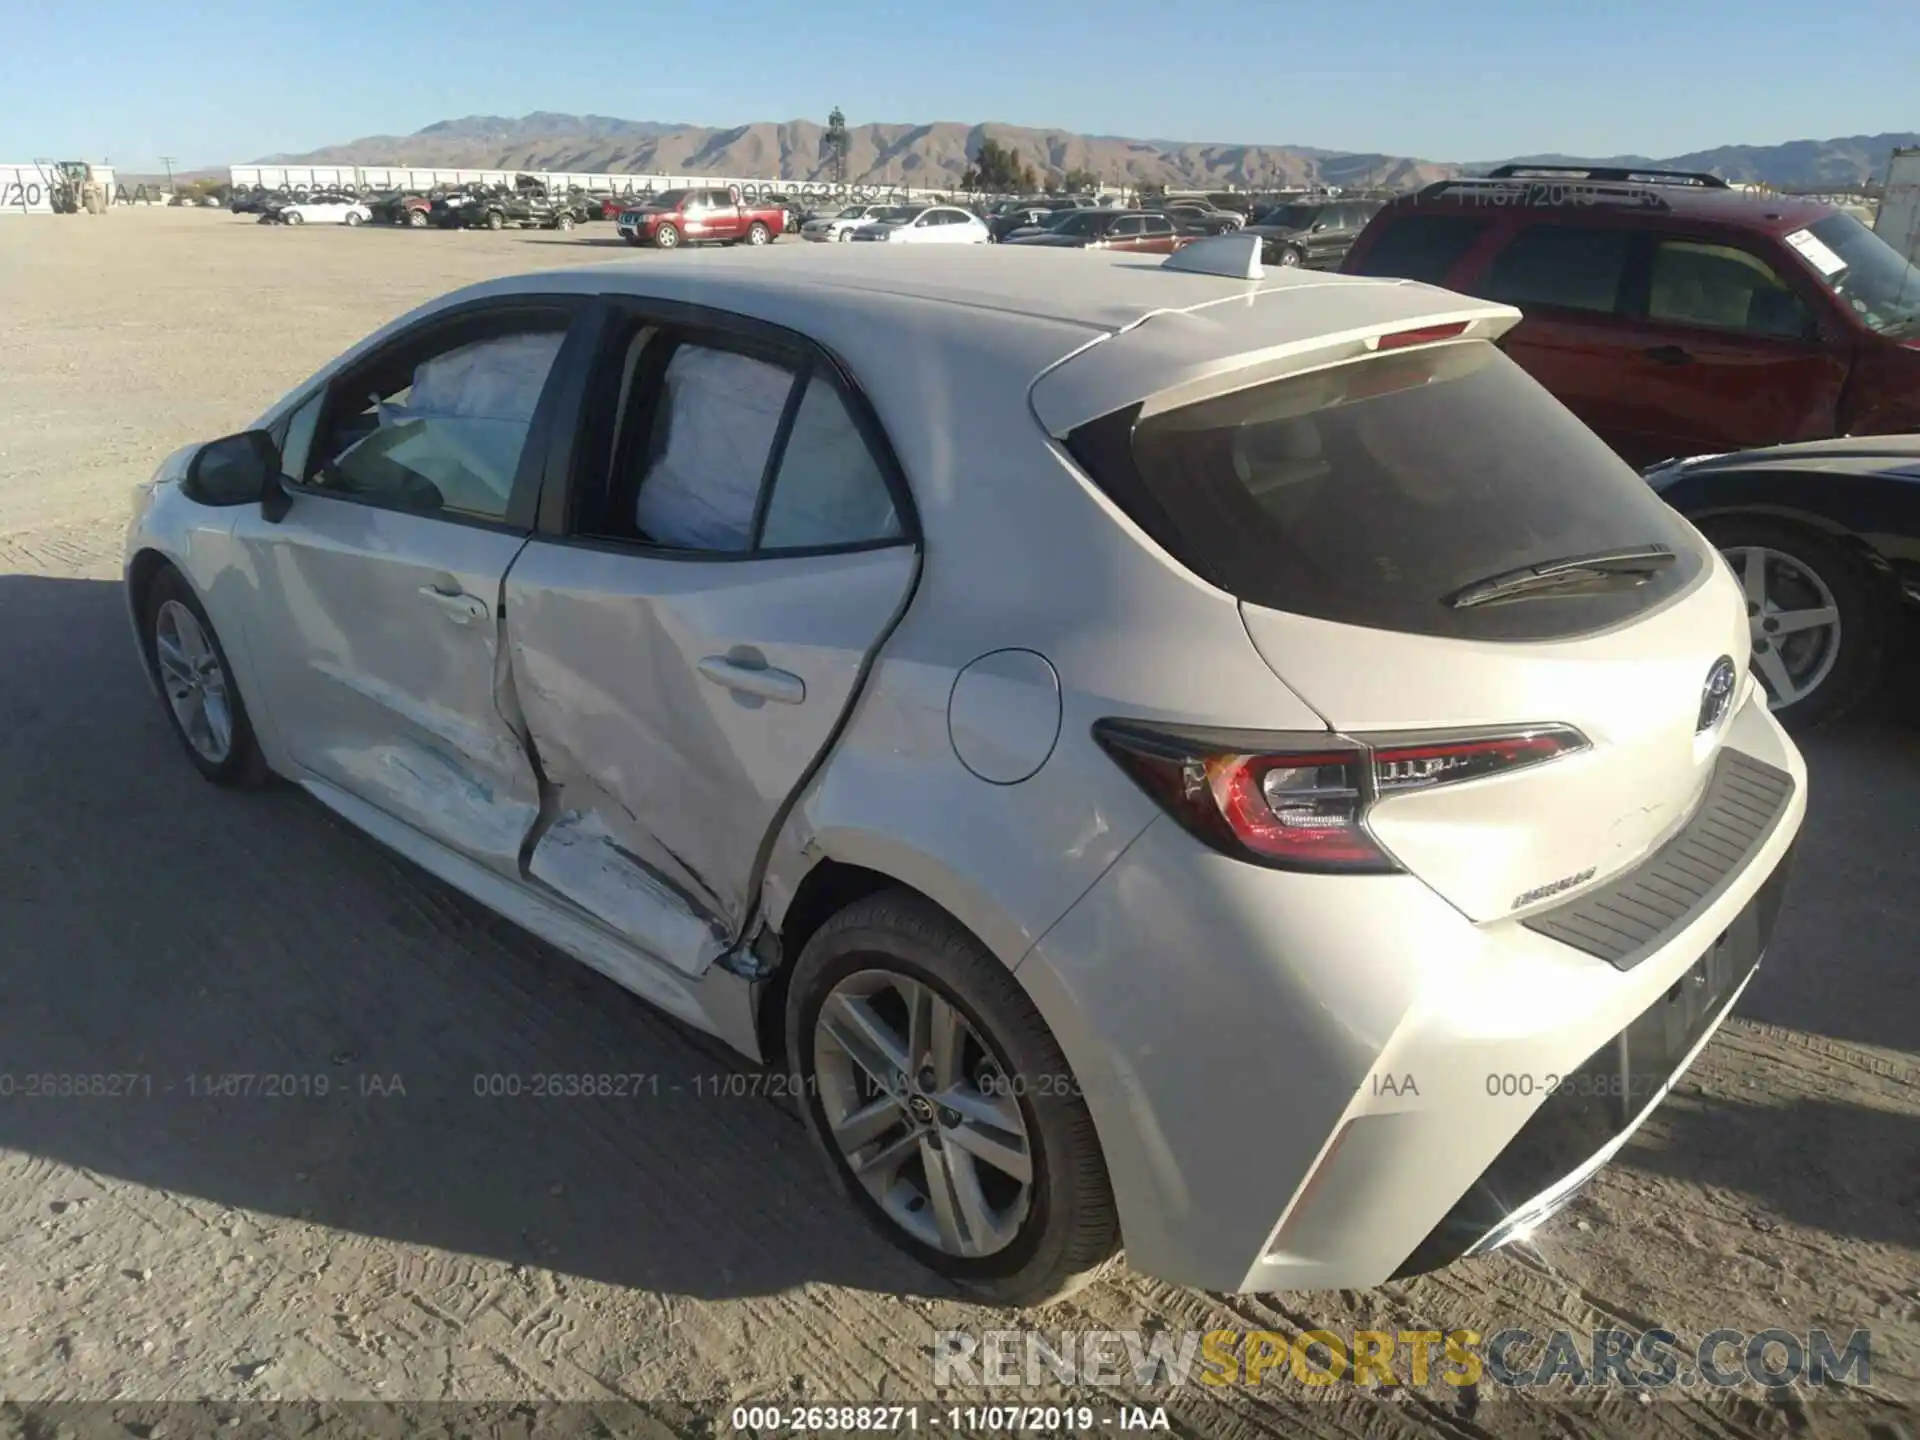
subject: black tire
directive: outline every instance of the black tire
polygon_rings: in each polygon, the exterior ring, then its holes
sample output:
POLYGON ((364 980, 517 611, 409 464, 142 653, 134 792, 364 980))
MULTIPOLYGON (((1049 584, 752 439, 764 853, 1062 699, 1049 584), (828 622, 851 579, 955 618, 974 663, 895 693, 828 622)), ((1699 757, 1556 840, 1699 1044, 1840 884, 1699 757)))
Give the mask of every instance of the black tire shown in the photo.
POLYGON ((362 222, 362 218, 358 213, 349 212, 344 218, 344 223, 348 226, 359 226, 362 222))
POLYGON ((1010 1306, 1040 1305, 1075 1291, 1096 1278, 1116 1253, 1120 1241, 1116 1207, 1094 1123, 1059 1047, 1024 991, 1000 962, 952 917, 925 898, 903 890, 887 890, 860 900, 830 918, 811 938, 795 964, 787 989, 785 1040, 807 1125, 829 1168, 854 1203, 887 1239, 933 1271, 988 1303, 1010 1306), (1031 1207, 1016 1237, 1003 1249, 979 1259, 949 1255, 904 1232, 866 1192, 829 1136, 816 1075, 814 1028, 822 1005, 837 984, 854 974, 875 968, 896 972, 930 987, 958 1010, 994 1054, 993 1062, 1011 1083, 1028 1136, 1033 1175, 1031 1207))
POLYGON ((569 231, 573 229, 575 224, 574 217, 569 213, 563 213, 555 219, 555 228, 560 231, 569 231))
POLYGON ((1282 245, 1275 257, 1277 264, 1283 267, 1302 267, 1305 263, 1304 253, 1297 247, 1289 245, 1282 245))
POLYGON ((681 235, 677 226, 671 223, 662 223, 656 229, 653 240, 654 245, 658 248, 668 250, 677 249, 681 242, 681 235))
POLYGON ((417 209, 407 209, 405 224, 410 228, 425 228, 429 222, 428 214, 424 211, 417 209))
POLYGON ((207 637, 220 668, 232 717, 232 740, 225 761, 213 764, 192 745, 163 692, 160 703, 169 725, 191 763, 209 782, 234 788, 257 789, 265 785, 270 777, 230 664, 219 637, 197 596, 177 570, 167 565, 155 574, 142 603, 142 638, 148 664, 156 685, 165 689, 158 662, 156 628, 163 604, 175 600, 192 613, 207 637))
POLYGON ((296 212, 283 212, 282 218, 284 223, 296 225, 304 224, 304 217, 296 212))
POLYGON ((496 210, 491 210, 487 213, 486 226, 489 230, 498 231, 504 228, 505 219, 502 213, 496 210))
MULTIPOLYGON (((1777 720, 1797 732, 1840 718, 1870 697, 1883 677, 1891 604, 1865 563, 1836 539, 1809 528, 1769 516, 1729 515, 1700 519, 1697 527, 1722 552, 1764 548, 1782 554, 1819 579, 1831 595, 1840 621, 1840 649, 1825 677, 1803 698, 1772 711, 1777 720)), ((1756 652, 1766 637, 1755 637, 1756 652)))
POLYGON ((748 244, 755 247, 765 246, 771 242, 772 236, 769 226, 757 221, 750 224, 746 239, 748 244))

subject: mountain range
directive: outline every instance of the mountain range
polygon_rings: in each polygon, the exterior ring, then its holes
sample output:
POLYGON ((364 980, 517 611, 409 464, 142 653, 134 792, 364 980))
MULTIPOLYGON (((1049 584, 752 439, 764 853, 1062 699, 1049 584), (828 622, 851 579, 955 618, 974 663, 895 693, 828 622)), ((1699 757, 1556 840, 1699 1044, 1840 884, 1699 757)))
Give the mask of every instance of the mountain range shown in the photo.
MULTIPOLYGON (((1111 183, 1275 188, 1308 184, 1405 188, 1481 169, 1495 162, 1465 163, 1284 145, 1217 144, 1102 136, 988 123, 937 122, 925 124, 872 123, 847 126, 846 180, 857 183, 889 183, 931 188, 955 187, 986 138, 1015 150, 1046 179, 1082 168, 1111 183)), ((384 165, 619 173, 686 173, 807 180, 828 179, 830 168, 821 146, 826 127, 814 121, 763 122, 723 128, 536 111, 523 117, 473 116, 434 123, 410 135, 375 135, 305 153, 265 156, 261 164, 384 165)), ((1920 133, 1905 132, 1757 146, 1731 145, 1672 157, 1616 156, 1593 159, 1547 153, 1514 158, 1535 164, 1608 164, 1710 171, 1731 180, 1790 187, 1858 185, 1883 173, 1892 148, 1920 145, 1920 133)))

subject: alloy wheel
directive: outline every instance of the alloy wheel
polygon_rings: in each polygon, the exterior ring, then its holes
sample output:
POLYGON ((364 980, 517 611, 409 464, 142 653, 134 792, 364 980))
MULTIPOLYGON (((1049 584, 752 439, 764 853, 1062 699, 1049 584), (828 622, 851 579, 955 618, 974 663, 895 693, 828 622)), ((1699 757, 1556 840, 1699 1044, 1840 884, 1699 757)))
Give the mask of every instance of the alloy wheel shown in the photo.
POLYGON ((998 1253, 1017 1238, 1032 1206, 1034 1171, 1027 1129, 1004 1067, 960 1010, 930 985, 893 971, 869 968, 845 978, 828 994, 813 1025, 815 1068, 827 1131, 849 1170, 888 1217, 911 1237, 951 1257, 978 1258, 998 1253))
POLYGON ((1732 547, 1722 553, 1741 579, 1750 623, 1754 669, 1768 690, 1770 710, 1778 711, 1807 697, 1829 677, 1841 653, 1843 635, 1839 609, 1828 585, 1806 562, 1793 555, 1764 546, 1732 547))
POLYGON ((234 727, 227 675, 206 631, 192 611, 178 600, 168 600, 157 609, 155 624, 155 654, 165 695, 179 728, 194 751, 211 765, 222 765, 232 752, 234 727))

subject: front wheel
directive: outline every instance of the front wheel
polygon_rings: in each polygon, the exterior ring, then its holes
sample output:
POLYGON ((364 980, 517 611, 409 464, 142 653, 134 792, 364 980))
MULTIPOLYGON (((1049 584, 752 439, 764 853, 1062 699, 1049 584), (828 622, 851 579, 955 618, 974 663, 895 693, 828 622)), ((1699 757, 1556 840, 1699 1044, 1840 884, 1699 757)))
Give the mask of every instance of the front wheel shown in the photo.
POLYGON ((764 246, 771 242, 772 236, 768 226, 760 222, 753 222, 750 226, 746 236, 748 245, 757 247, 764 246))
POLYGON ((356 212, 349 212, 344 218, 345 224, 350 227, 357 226, 362 223, 363 217, 356 212))
POLYGON ((304 217, 297 212, 285 212, 282 217, 285 223, 297 225, 304 223, 304 217))
POLYGON ((575 223, 574 218, 571 214, 562 214, 555 220, 555 228, 560 231, 569 231, 574 228, 575 223))
POLYGON ((414 209, 407 212, 406 221, 407 226, 411 228, 425 228, 429 222, 428 214, 423 210, 414 209))
POLYGON ((1276 263, 1283 267, 1301 267, 1304 262, 1304 256, 1297 248, 1289 245, 1281 247, 1276 257, 1276 263))
POLYGON ((155 577, 145 601, 145 632, 149 662, 166 704, 168 717, 189 758, 206 779, 222 785, 250 788, 263 784, 268 773, 225 653, 200 601, 177 571, 167 567, 155 577))
POLYGON ((490 211, 486 218, 486 226, 489 230, 498 231, 504 228, 505 220, 500 211, 490 211))
POLYGON ((993 1303, 1031 1306, 1068 1294, 1095 1277, 1119 1245, 1117 1212, 1093 1121, 1061 1051, 1024 991, 1000 962, 944 911, 918 895, 889 890, 857 902, 827 921, 802 950, 789 983, 785 1034, 808 1126, 844 1191, 886 1237, 930 1269, 993 1303))
POLYGON ((1869 696, 1882 676, 1890 604, 1877 593, 1866 565, 1834 538, 1773 517, 1732 515, 1703 519, 1699 528, 1725 557, 1745 595, 1752 645, 1751 668, 1766 689, 1770 711, 1784 725, 1800 731, 1843 715, 1869 696))
POLYGON ((664 223, 658 226, 654 236, 654 245, 664 250, 676 249, 680 245, 681 237, 678 227, 670 223, 664 223))

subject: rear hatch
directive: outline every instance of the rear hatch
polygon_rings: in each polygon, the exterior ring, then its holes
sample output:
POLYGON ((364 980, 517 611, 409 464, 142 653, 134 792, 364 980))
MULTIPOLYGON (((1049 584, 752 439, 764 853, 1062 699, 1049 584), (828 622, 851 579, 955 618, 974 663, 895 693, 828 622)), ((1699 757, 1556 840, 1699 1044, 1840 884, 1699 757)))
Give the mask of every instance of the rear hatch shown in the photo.
MULTIPOLYGON (((1250 640, 1270 667, 1336 731, 1374 752, 1365 826, 1388 855, 1478 922, 1555 904, 1633 865, 1687 820, 1709 779, 1728 709, 1745 686, 1748 625, 1738 588, 1703 540, 1596 437, 1488 341, 1504 325, 1405 322, 1296 365, 1215 366, 1213 375, 1079 425, 1065 439, 1086 471, 1179 563, 1238 598, 1250 640), (1554 736, 1543 749, 1513 737, 1554 736)), ((1249 354, 1268 337, 1247 334, 1249 354)))

